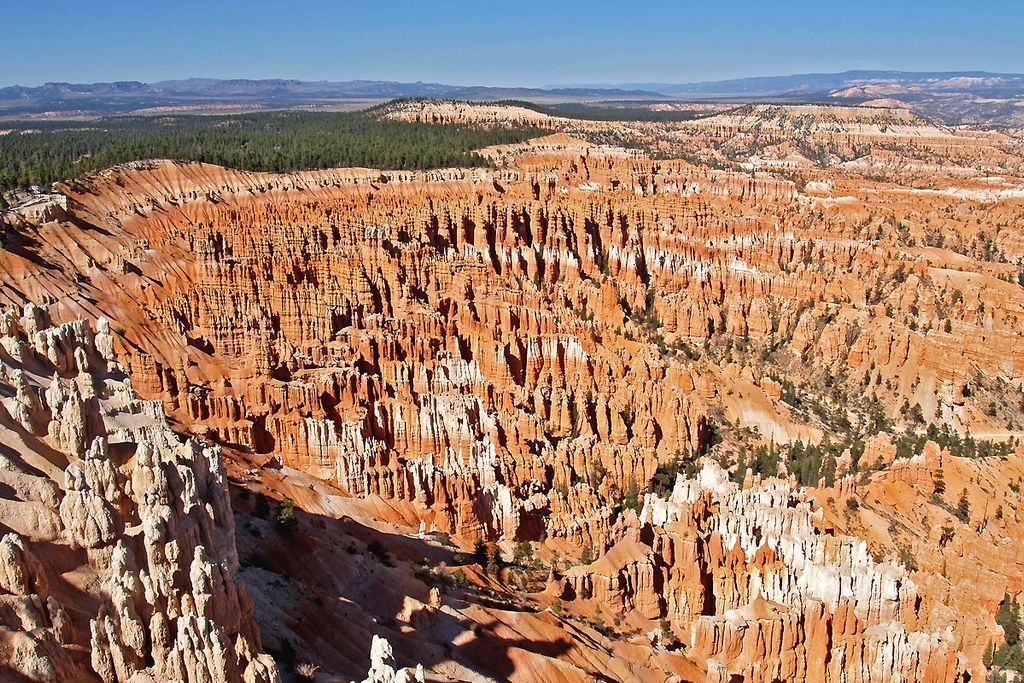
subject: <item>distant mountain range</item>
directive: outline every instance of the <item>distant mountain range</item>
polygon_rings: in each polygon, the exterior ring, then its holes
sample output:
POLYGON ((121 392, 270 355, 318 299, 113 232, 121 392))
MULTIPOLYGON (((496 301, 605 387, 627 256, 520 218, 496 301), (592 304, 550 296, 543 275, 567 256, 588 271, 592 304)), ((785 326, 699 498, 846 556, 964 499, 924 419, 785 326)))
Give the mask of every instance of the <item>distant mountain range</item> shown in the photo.
POLYGON ((516 99, 549 102, 631 100, 683 100, 819 102, 881 106, 905 106, 948 123, 1013 126, 1024 126, 1024 74, 1005 74, 974 71, 920 72, 859 70, 840 73, 818 73, 746 78, 681 84, 653 83, 601 84, 537 88, 476 86, 361 80, 339 82, 274 79, 212 79, 196 78, 148 83, 133 81, 87 84, 49 83, 35 87, 15 86, 0 88, 0 118, 19 119, 88 117, 123 114, 208 113, 293 108, 329 109, 352 108, 396 98, 413 97, 476 100, 516 99))
POLYGON ((855 70, 838 73, 815 73, 756 77, 689 83, 635 83, 579 87, 593 87, 648 90, 675 97, 706 96, 729 96, 762 97, 819 94, 827 94, 849 88, 884 84, 928 93, 969 91, 994 95, 1020 94, 1024 87, 1024 74, 1007 74, 978 71, 920 72, 873 70, 855 70))
POLYGON ((639 89, 660 92, 675 99, 694 101, 743 102, 771 101, 781 103, 801 103, 805 102, 909 108, 916 113, 950 125, 966 124, 987 127, 1024 127, 1024 74, 995 73, 978 71, 909 72, 903 71, 857 70, 838 73, 817 73, 745 78, 682 84, 662 83, 635 83, 602 86, 624 89, 639 89))
POLYGON ((192 79, 147 83, 132 81, 87 84, 49 83, 34 87, 15 86, 0 88, 0 115, 14 116, 65 115, 90 115, 148 113, 158 110, 222 110, 226 108, 272 108, 339 105, 356 100, 384 100, 407 97, 485 100, 512 99, 666 99, 661 93, 634 89, 604 88, 531 88, 445 85, 437 83, 408 83, 360 80, 338 82, 273 79, 192 79))

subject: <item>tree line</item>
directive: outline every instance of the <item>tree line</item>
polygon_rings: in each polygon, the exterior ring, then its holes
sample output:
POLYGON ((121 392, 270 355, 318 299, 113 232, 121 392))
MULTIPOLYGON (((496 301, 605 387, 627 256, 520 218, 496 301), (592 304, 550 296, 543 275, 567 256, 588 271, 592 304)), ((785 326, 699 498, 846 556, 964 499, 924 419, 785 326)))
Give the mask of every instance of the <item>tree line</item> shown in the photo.
POLYGON ((455 166, 489 166, 487 159, 472 151, 489 145, 516 143, 543 133, 535 128, 520 126, 485 127, 456 124, 440 125, 382 120, 367 112, 322 113, 302 112, 269 112, 227 116, 184 115, 151 117, 115 117, 86 122, 18 122, 7 126, 12 131, 0 137, 0 190, 43 186, 128 161, 162 158, 203 162, 250 170, 281 172, 350 166, 403 170, 414 170, 455 166))

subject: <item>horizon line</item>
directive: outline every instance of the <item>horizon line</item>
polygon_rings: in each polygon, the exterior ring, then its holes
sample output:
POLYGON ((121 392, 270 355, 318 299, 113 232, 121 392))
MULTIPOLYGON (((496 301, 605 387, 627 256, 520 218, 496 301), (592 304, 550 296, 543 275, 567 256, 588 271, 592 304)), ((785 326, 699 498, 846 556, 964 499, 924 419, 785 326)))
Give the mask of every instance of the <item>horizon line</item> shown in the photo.
POLYGON ((322 78, 306 78, 290 76, 233 77, 192 75, 183 77, 146 80, 135 78, 124 78, 91 81, 49 80, 28 85, 17 83, 0 86, 0 88, 40 88, 49 85, 83 86, 124 83, 139 83, 145 85, 154 85, 171 82, 208 81, 222 82, 231 81, 261 82, 272 81, 288 81, 307 84, 323 84, 363 83, 442 85, 452 87, 475 88, 552 90, 573 88, 606 89, 640 89, 653 86, 688 86, 749 80, 786 78, 805 76, 837 76, 859 73, 918 75, 980 75, 998 77, 1024 77, 1024 72, 1000 71, 991 71, 983 69, 951 69, 931 70, 851 68, 839 71, 803 71, 787 73, 763 74, 683 81, 665 80, 551 83, 538 85, 471 83, 461 83, 438 80, 379 78, 343 78, 335 80, 322 78))

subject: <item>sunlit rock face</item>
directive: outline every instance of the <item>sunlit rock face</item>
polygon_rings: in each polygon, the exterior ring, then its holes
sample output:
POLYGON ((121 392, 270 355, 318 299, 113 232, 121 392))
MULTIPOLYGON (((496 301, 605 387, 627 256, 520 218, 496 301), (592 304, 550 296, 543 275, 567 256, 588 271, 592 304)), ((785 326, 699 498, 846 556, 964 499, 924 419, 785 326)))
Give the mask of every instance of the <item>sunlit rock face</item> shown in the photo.
POLYGON ((0 541, 0 585, 5 645, 3 663, 9 673, 37 681, 104 680, 277 681, 274 661, 262 653, 247 591, 235 580, 238 569, 233 522, 220 450, 172 433, 159 402, 139 400, 114 357, 110 326, 102 317, 95 328, 83 320, 55 325, 44 308, 29 304, 22 310, 0 311, 0 440, 3 463, 3 519, 7 532, 0 541))
POLYGON ((864 540, 822 532, 823 516, 791 482, 773 478, 745 489, 729 481, 727 473, 711 461, 692 479, 679 478, 668 500, 648 494, 640 519, 663 540, 651 542, 654 548, 690 543, 699 549, 687 562, 674 562, 672 555, 659 557, 667 597, 664 613, 690 632, 690 654, 708 661, 709 679, 726 681, 738 673, 746 680, 964 680, 965 669, 951 629, 917 630, 923 626, 918 588, 904 567, 896 563, 876 562, 869 554, 864 540))

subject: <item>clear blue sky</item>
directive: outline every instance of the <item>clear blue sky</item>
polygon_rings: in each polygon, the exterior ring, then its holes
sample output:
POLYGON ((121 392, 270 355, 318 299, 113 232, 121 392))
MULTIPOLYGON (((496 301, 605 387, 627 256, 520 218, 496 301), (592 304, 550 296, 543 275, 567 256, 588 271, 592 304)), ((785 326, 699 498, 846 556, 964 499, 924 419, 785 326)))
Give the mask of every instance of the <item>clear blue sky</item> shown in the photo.
POLYGON ((70 2, 5 0, 1 13, 4 29, 0 37, 0 85, 127 80, 152 81, 185 77, 420 80, 455 84, 520 85, 633 82, 686 82, 747 76, 855 69, 950 70, 959 69, 1024 72, 1024 0, 817 0, 813 2, 723 0, 627 2, 536 0, 449 2, 443 0, 335 2, 321 0, 226 2, 157 0, 70 2))

